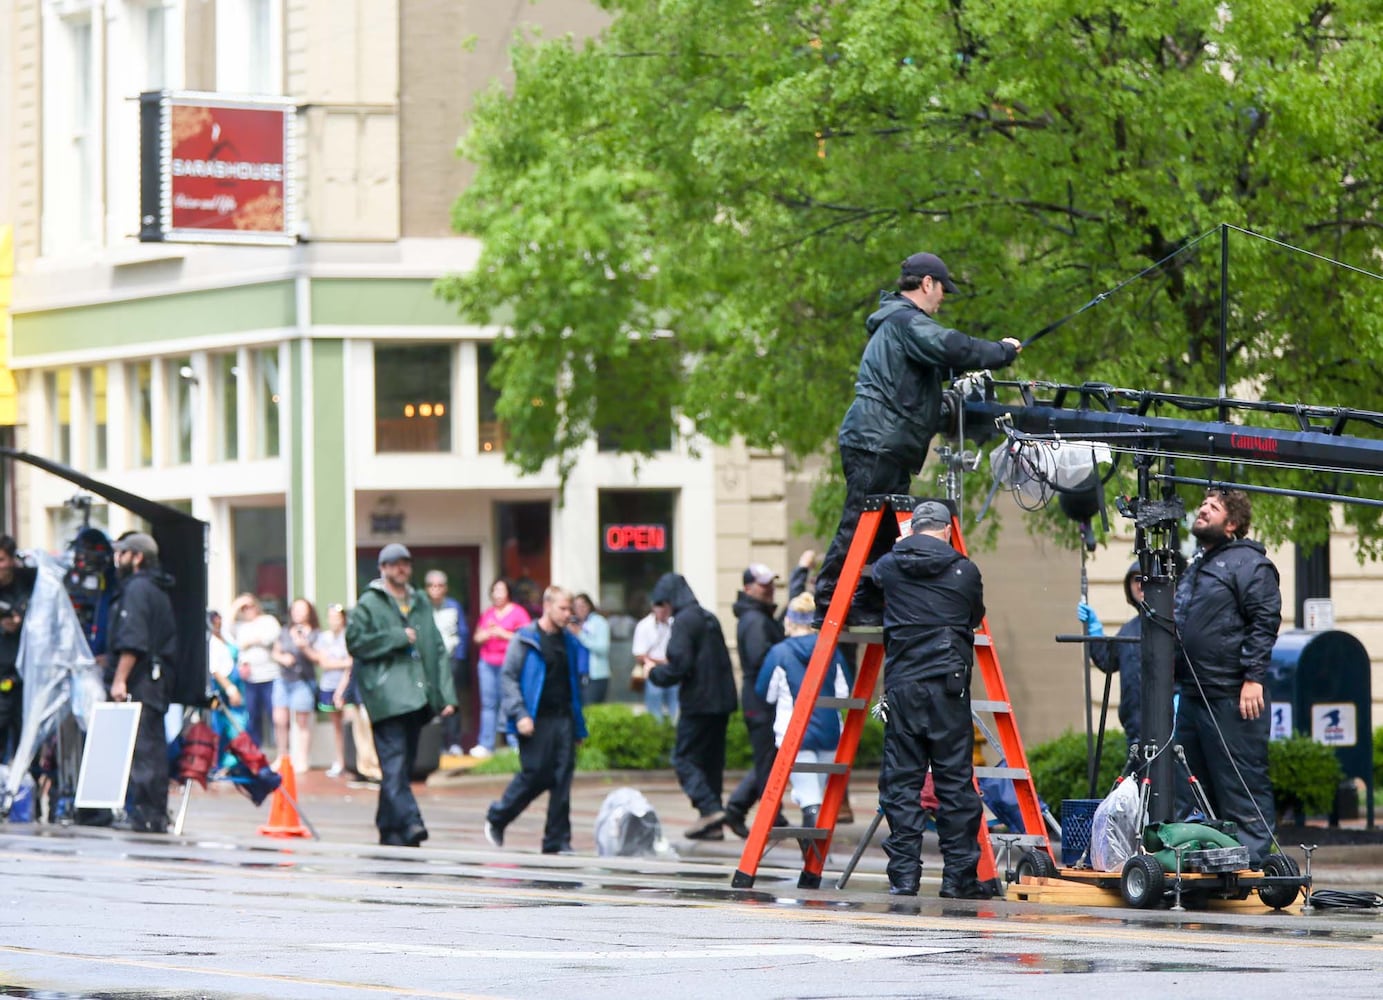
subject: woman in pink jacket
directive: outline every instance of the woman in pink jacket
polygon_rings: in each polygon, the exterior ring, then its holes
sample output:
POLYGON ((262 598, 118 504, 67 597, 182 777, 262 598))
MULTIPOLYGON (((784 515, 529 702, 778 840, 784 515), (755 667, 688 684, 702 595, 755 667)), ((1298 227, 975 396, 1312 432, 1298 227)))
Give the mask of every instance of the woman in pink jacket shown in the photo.
POLYGON ((492 605, 481 614, 474 633, 474 641, 479 646, 477 667, 481 706, 479 743, 469 751, 472 757, 483 758, 491 756, 495 747, 500 700, 500 675, 509 640, 518 629, 530 623, 531 619, 527 611, 512 601, 508 582, 501 578, 493 583, 490 592, 492 605))

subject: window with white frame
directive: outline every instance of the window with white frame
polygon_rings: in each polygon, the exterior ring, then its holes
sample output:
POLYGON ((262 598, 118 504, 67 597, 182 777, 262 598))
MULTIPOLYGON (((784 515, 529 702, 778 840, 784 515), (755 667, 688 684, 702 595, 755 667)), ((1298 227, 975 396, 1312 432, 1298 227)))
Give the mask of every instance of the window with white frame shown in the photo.
POLYGON ((226 93, 262 95, 276 95, 282 93, 283 31, 283 0, 219 0, 216 7, 216 76, 217 90, 226 93))
POLYGON ((190 464, 193 457, 193 418, 194 410, 193 393, 198 380, 188 357, 172 358, 165 362, 164 369, 167 385, 167 400, 171 406, 174 423, 171 437, 172 459, 174 464, 190 464))
POLYGON ((253 389, 255 422, 254 458, 272 458, 280 456, 280 368, 278 347, 255 349, 251 354, 254 377, 253 389))
POLYGON ((87 401, 81 426, 76 428, 76 433, 81 435, 85 458, 92 468, 98 470, 107 468, 108 461, 107 408, 107 370, 105 366, 78 369, 75 391, 80 398, 87 401))
POLYGON ((49 412, 49 423, 52 433, 49 455, 62 464, 70 465, 72 460, 71 390, 72 386, 72 368, 63 368, 46 374, 46 394, 49 412))
POLYGON ((95 5, 89 0, 50 0, 44 6, 42 244, 45 255, 94 244, 99 234, 101 178, 101 74, 99 62, 101 20, 94 15, 95 5))
POLYGON ((181 59, 182 41, 180 0, 127 0, 130 47, 128 51, 138 61, 139 91, 149 91, 179 88, 182 84, 181 59))

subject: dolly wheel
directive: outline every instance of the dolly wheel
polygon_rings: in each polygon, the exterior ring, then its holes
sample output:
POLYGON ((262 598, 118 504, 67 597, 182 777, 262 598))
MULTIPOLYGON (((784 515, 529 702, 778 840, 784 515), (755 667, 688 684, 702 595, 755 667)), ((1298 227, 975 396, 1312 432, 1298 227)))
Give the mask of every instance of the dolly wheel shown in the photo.
POLYGON ((1162 900, 1166 885, 1165 872, 1160 862, 1153 856, 1144 854, 1130 857, 1123 868, 1121 883, 1121 895, 1126 903, 1135 908, 1147 908, 1157 904, 1162 900))
MULTIPOLYGON (((1264 885, 1259 888, 1258 893, 1260 900, 1267 906, 1274 909, 1283 909, 1291 905, 1296 900, 1300 890, 1297 885, 1264 885)), ((1298 877, 1300 873, 1296 862, 1286 855, 1274 854, 1266 858, 1263 865, 1264 876, 1283 876, 1298 877)))
POLYGON ((1022 851, 1016 864, 1015 871, 1018 880, 1021 884, 1026 877, 1037 878, 1051 878, 1057 876, 1057 868, 1050 855, 1046 850, 1029 848, 1022 851))

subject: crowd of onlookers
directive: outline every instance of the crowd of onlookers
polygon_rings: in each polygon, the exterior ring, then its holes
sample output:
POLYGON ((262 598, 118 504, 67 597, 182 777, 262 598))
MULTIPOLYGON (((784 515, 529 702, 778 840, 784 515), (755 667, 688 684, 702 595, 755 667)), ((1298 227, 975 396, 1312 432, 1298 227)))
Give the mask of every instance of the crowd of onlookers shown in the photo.
MULTIPOLYGON (((313 601, 301 596, 289 603, 286 623, 271 611, 275 600, 244 592, 234 600, 225 615, 209 610, 210 670, 233 731, 244 729, 255 743, 292 758, 296 771, 310 767, 313 734, 318 714, 332 720, 333 750, 328 776, 340 776, 346 769, 345 726, 351 726, 355 755, 352 770, 366 779, 379 780, 368 715, 361 703, 346 638, 349 610, 338 603, 329 605, 323 622, 313 601)), ((444 753, 485 759, 504 743, 501 709, 501 672, 508 647, 515 634, 542 614, 517 602, 507 579, 496 579, 489 589, 490 602, 470 628, 464 607, 449 594, 447 574, 434 568, 425 574, 423 591, 432 605, 434 620, 443 640, 455 688, 462 693, 465 711, 442 718, 444 753)), ((649 683, 647 673, 664 660, 671 622, 665 605, 653 609, 634 629, 631 688, 642 692, 647 710, 675 722, 678 710, 677 687, 649 683)), ((582 679, 582 704, 598 704, 609 698, 611 625, 587 593, 577 593, 567 628, 586 651, 587 672, 582 679)))

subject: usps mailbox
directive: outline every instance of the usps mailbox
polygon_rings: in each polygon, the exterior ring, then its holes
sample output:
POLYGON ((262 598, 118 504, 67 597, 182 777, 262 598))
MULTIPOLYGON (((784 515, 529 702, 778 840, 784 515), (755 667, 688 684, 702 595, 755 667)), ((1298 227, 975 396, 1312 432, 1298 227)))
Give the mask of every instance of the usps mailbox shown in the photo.
POLYGON ((1347 632, 1291 630, 1280 635, 1272 653, 1267 685, 1274 739, 1286 738, 1296 732, 1333 748, 1347 777, 1363 779, 1367 787, 1368 824, 1373 825, 1372 720, 1371 672, 1369 655, 1357 638, 1347 632))

